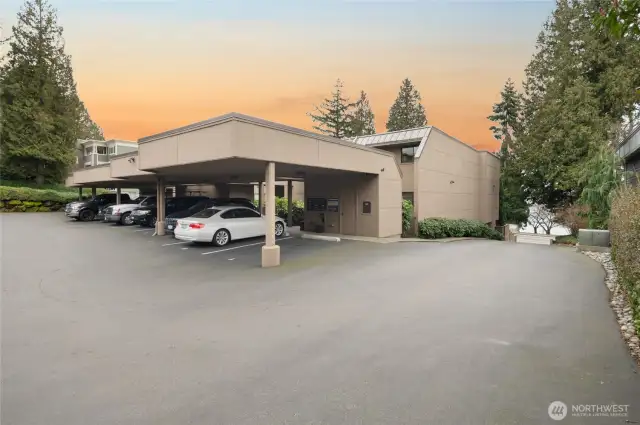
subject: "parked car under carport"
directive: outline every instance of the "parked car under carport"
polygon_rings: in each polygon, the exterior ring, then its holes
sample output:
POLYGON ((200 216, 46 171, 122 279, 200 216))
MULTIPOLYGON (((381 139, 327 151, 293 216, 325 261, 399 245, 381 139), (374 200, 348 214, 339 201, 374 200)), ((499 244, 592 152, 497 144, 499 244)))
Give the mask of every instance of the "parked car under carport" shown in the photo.
POLYGON ((224 206, 228 205, 237 206, 242 206, 253 209, 257 211, 257 207, 250 200, 243 198, 213 198, 211 199, 204 200, 187 209, 171 213, 166 216, 165 223, 165 231, 168 233, 173 233, 178 219, 190 217, 199 212, 205 209, 217 206, 224 206))

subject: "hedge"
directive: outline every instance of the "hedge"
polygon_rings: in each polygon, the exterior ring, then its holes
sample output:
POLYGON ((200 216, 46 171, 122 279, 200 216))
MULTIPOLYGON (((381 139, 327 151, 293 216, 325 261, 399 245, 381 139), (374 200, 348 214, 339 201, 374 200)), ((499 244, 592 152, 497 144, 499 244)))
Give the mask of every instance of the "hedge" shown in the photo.
POLYGON ((66 203, 76 200, 78 196, 77 193, 47 189, 42 190, 26 187, 20 187, 0 186, 0 211, 9 212, 39 212, 56 211, 62 209, 66 203))
POLYGON ((407 200, 403 200, 402 207, 402 229, 403 235, 408 235, 411 230, 412 225, 413 209, 413 203, 407 200))
POLYGON ((484 223, 476 220, 460 219, 434 218, 427 218, 422 220, 418 224, 418 237, 425 239, 436 239, 452 237, 466 237, 483 238, 497 240, 503 240, 503 235, 499 232, 491 228, 484 223))
POLYGON ((640 187, 627 187, 618 191, 613 200, 609 222, 609 228, 611 235, 611 250, 612 258, 617 270, 619 281, 624 289, 631 306, 636 330, 640 333, 640 209, 640 187))
MULTIPOLYGON (((304 220, 304 203, 301 201, 292 201, 292 225, 297 226, 302 224, 304 220)), ((284 197, 276 197, 276 216, 285 220, 287 220, 288 216, 288 199, 284 197)), ((254 199, 254 205, 258 206, 258 201, 254 199)))

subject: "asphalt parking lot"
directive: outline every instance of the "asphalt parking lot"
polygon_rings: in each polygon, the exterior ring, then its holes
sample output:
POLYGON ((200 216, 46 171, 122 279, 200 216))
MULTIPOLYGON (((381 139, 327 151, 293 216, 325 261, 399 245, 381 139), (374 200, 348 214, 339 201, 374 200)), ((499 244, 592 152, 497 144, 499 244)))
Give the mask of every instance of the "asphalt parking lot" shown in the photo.
POLYGON ((60 214, 0 214, 2 249, 2 400, 0 421, 3 425, 200 424, 554 424, 546 412, 551 401, 573 404, 629 404, 628 417, 566 417, 561 424, 619 424, 640 422, 640 375, 620 338, 599 265, 585 256, 567 249, 484 241, 468 241, 444 244, 426 243, 376 244, 344 241, 339 243, 293 239, 280 240, 283 266, 270 269, 260 268, 260 240, 236 243, 224 249, 178 243, 170 237, 151 237, 152 231, 95 223, 70 222, 60 214))

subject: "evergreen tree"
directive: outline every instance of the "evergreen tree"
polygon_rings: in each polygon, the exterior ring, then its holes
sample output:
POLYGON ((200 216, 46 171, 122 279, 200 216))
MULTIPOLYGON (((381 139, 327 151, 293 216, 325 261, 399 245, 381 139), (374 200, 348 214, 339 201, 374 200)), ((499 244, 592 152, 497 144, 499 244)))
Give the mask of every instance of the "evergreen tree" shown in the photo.
POLYGON ((499 200, 499 223, 504 224, 516 224, 523 226, 527 223, 529 210, 523 185, 521 172, 512 159, 512 146, 514 138, 520 127, 521 103, 521 96, 516 90, 511 79, 508 79, 501 93, 501 101, 493 105, 493 114, 487 118, 498 125, 491 126, 490 130, 494 133, 494 137, 501 142, 500 156, 501 166, 499 200))
POLYGON ((365 92, 361 90, 360 99, 355 103, 355 110, 351 113, 350 132, 350 136, 357 136, 375 134, 376 131, 374 119, 375 117, 370 105, 368 98, 365 92))
POLYGON ((538 37, 535 54, 525 71, 523 117, 513 145, 513 154, 522 173, 529 201, 553 209, 577 201, 584 186, 579 176, 593 154, 610 139, 612 129, 624 119, 633 119, 637 100, 634 88, 640 86, 640 73, 636 72, 640 64, 640 44, 638 39, 613 40, 606 34, 595 29, 592 19, 593 13, 607 0, 558 0, 555 10, 538 37))
POLYGON ((394 131, 408 129, 427 125, 427 120, 424 108, 421 103, 421 96, 410 80, 406 78, 401 85, 399 93, 394 103, 390 109, 389 117, 386 126, 387 131, 394 131))
POLYGON ((315 113, 308 113, 314 123, 318 123, 312 127, 318 131, 326 135, 338 138, 351 137, 351 124, 350 109, 355 105, 350 103, 348 98, 343 97, 343 82, 339 78, 335 83, 331 98, 325 98, 320 106, 314 105, 315 113))
POLYGON ((0 162, 0 172, 4 178, 53 182, 60 182, 66 177, 69 169, 75 160, 75 146, 77 137, 81 134, 81 117, 84 107, 78 98, 69 56, 64 53, 63 29, 57 23, 56 10, 45 0, 26 0, 17 17, 17 23, 13 28, 8 51, 0 71, 0 83, 3 89, 0 99, 0 136, 2 140, 2 158, 0 162))
POLYGON ((509 77, 501 93, 501 101, 493 105, 493 114, 487 118, 497 124, 489 128, 493 133, 495 138, 501 142, 501 153, 503 154, 511 150, 511 146, 513 138, 519 127, 522 104, 520 95, 516 90, 513 82, 509 77))

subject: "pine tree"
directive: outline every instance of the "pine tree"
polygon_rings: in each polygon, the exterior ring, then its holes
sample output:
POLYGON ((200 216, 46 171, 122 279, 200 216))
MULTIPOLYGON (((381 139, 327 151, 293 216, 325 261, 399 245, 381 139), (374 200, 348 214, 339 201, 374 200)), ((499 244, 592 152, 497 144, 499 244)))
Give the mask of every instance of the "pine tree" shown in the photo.
POLYGON ((2 140, 2 158, 0 162, 0 172, 4 178, 52 182, 60 182, 66 177, 69 169, 75 160, 75 146, 81 125, 80 120, 83 107, 77 94, 69 56, 64 53, 63 29, 57 23, 56 10, 45 0, 26 0, 17 17, 17 23, 13 28, 8 51, 0 71, 0 83, 3 89, 0 99, 0 136, 2 140))
POLYGON ((368 98, 365 92, 361 90, 360 98, 355 105, 355 110, 351 113, 350 122, 350 136, 357 136, 375 134, 376 131, 374 119, 375 117, 370 105, 368 98))
POLYGON ((407 77, 402 83, 397 97, 394 103, 390 109, 389 117, 386 126, 387 131, 395 131, 424 126, 427 124, 427 120, 424 108, 421 103, 421 96, 407 77))
POLYGON ((512 145, 520 126, 520 117, 522 110, 521 96, 516 90, 511 79, 508 79, 501 93, 501 101, 493 105, 493 114, 487 118, 498 125, 491 126, 490 130, 494 133, 494 137, 501 142, 500 156, 501 166, 499 200, 499 222, 503 224, 517 224, 521 226, 527 224, 529 207, 526 199, 527 195, 523 188, 522 174, 512 159, 512 145))
POLYGON ((326 135, 338 138, 351 137, 351 122, 350 111, 354 104, 349 102, 349 98, 343 97, 343 84, 341 80, 337 78, 331 98, 325 98, 320 106, 314 105, 315 113, 308 113, 314 123, 318 123, 312 127, 318 131, 326 135))
POLYGON ((501 101, 493 105, 493 115, 489 116, 488 119, 498 124, 490 127, 490 130, 494 133, 494 137, 501 142, 501 151, 502 155, 511 150, 511 146, 514 134, 518 131, 522 106, 521 96, 515 89, 513 81, 509 78, 506 83, 501 93, 501 101))

